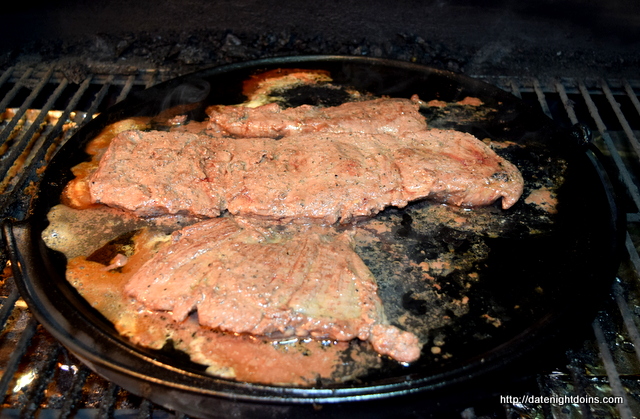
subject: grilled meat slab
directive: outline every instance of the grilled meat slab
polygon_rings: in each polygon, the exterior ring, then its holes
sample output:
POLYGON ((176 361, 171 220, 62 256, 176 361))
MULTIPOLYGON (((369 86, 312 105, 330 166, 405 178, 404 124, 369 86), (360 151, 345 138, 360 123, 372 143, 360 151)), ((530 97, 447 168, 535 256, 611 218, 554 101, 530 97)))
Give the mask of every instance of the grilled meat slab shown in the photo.
POLYGON ((119 134, 111 143, 89 183, 92 203, 100 203, 133 211, 140 215, 148 215, 185 213, 198 216, 213 217, 226 210, 235 215, 257 217, 279 221, 298 220, 328 223, 347 223, 355 218, 372 216, 389 205, 403 207, 410 201, 425 198, 460 206, 480 206, 489 204, 501 198, 503 208, 509 208, 519 199, 523 188, 523 179, 518 169, 471 135, 455 131, 431 129, 401 134, 328 133, 322 132, 286 136, 279 140, 268 138, 240 139, 180 132, 132 131, 119 134))
POLYGON ((196 310, 200 325, 225 331, 275 337, 310 337, 346 341, 356 338, 370 342, 377 351, 403 362, 411 362, 419 357, 420 347, 417 337, 387 324, 377 290, 375 279, 354 250, 350 232, 337 233, 335 229, 314 225, 280 227, 277 231, 261 228, 237 219, 220 217, 201 222, 175 232, 169 245, 161 250, 131 278, 125 289, 127 294, 134 297, 148 309, 170 311, 176 321, 183 321, 191 311, 196 310))
POLYGON ((400 134, 407 131, 419 131, 427 128, 425 118, 418 112, 419 106, 417 101, 398 98, 382 98, 359 102, 350 102, 334 107, 319 107, 307 105, 283 109, 276 103, 261 106, 254 108, 243 106, 214 106, 209 111, 210 122, 208 128, 212 131, 239 137, 264 137, 277 138, 287 135, 316 132, 337 133, 366 133, 375 134, 379 133, 400 134))

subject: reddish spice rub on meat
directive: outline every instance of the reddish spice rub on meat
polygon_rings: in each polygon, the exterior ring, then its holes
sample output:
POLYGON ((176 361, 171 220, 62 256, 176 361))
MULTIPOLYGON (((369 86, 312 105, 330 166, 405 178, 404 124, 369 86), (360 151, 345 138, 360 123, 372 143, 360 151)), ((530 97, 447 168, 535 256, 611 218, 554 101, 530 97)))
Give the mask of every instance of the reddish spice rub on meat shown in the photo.
POLYGON ((339 133, 379 133, 400 134, 404 132, 425 130, 427 126, 425 119, 419 112, 418 99, 414 100, 395 98, 383 98, 359 102, 350 102, 334 107, 318 107, 307 105, 283 109, 275 103, 253 108, 242 106, 217 106, 210 109, 210 122, 208 128, 215 132, 241 137, 265 137, 276 138, 287 135, 316 132, 339 133))
POLYGON ((171 311, 175 321, 183 321, 191 311, 197 310, 198 321, 202 325, 223 331, 281 338, 289 336, 323 338, 346 341, 357 338, 371 342, 375 350, 402 362, 413 362, 420 356, 420 345, 416 336, 387 324, 374 277, 354 251, 350 232, 337 233, 335 229, 319 226, 294 226, 277 233, 226 217, 220 217, 195 224, 174 233, 171 244, 161 250, 137 272, 132 276, 124 291, 149 309, 171 311))
POLYGON ((523 188, 523 179, 518 169, 471 135, 455 131, 430 129, 398 135, 351 133, 311 133, 285 137, 279 140, 269 138, 239 139, 173 132, 149 132, 131 131, 120 134, 113 140, 89 182, 92 201, 133 211, 140 215, 188 213, 193 215, 211 217, 219 215, 225 209, 235 215, 257 217, 279 221, 300 220, 326 223, 349 222, 355 218, 372 216, 389 205, 401 207, 414 200, 425 198, 461 206, 480 206, 489 204, 501 198, 503 208, 509 208, 519 199, 523 188))

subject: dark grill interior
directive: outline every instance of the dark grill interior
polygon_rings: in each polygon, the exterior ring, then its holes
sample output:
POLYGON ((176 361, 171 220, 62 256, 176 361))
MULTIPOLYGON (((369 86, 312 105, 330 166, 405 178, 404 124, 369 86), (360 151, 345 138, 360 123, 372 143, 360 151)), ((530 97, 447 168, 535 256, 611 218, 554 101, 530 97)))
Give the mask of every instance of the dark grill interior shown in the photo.
MULTIPOLYGON (((532 38, 518 50, 513 34, 486 43, 484 49, 471 40, 474 34, 454 35, 441 28, 435 41, 415 27, 418 18, 405 10, 406 26, 398 25, 367 37, 358 36, 358 28, 349 28, 347 37, 330 33, 302 34, 286 29, 280 20, 261 35, 251 35, 247 28, 259 18, 255 10, 235 32, 225 29, 223 18, 208 32, 202 22, 190 33, 187 29, 171 28, 156 37, 152 19, 161 13, 155 10, 141 32, 93 34, 82 25, 58 31, 59 38, 48 37, 56 29, 51 21, 24 39, 26 28, 16 23, 18 18, 32 17, 35 26, 52 6, 35 11, 13 6, 5 16, 13 19, 4 31, 14 31, 0 57, 0 170, 2 174, 0 205, 2 219, 23 219, 28 213, 29 202, 42 170, 55 151, 85 122, 133 92, 199 68, 257 57, 306 53, 334 53, 378 56, 422 63, 466 73, 500 87, 534 105, 563 125, 583 123, 592 129, 597 146, 618 171, 626 192, 620 202, 627 217, 628 229, 618 277, 584 340, 561 350, 565 355, 523 382, 517 391, 509 388, 483 400, 466 400, 462 394, 452 409, 442 414, 416 410, 415 417, 449 416, 466 418, 573 417, 632 417, 640 412, 640 194, 640 80, 637 74, 639 60, 631 41, 615 42, 615 48, 591 48, 581 29, 580 17, 592 17, 602 10, 585 8, 579 15, 568 12, 589 2, 574 1, 561 8, 557 2, 548 2, 549 11, 526 14, 526 8, 483 9, 478 17, 490 20, 494 34, 501 15, 523 20, 563 21, 568 31, 575 31, 574 46, 557 47, 544 42, 544 23, 527 29, 532 38), (499 396, 572 396, 563 404, 503 399, 499 396), (623 398, 624 403, 590 403, 611 396, 623 398)), ((103 417, 180 418, 186 415, 164 409, 95 375, 38 325, 16 290, 5 251, 0 256, 4 269, 0 285, 0 373, 0 394, 4 394, 0 417, 83 418, 103 417)), ((623 2, 613 2, 607 20, 624 23, 607 32, 606 20, 589 28, 594 36, 605 34, 608 40, 639 33, 634 7, 623 2)), ((59 21, 66 24, 92 11, 86 4, 59 21)), ((455 21, 461 30, 471 14, 455 21)), ((428 18, 430 24, 447 10, 442 10, 428 18)), ((517 26, 518 21, 510 21, 504 28, 517 26)), ((462 2, 451 9, 464 10, 462 2)), ((100 5, 96 12, 109 13, 100 5)), ((479 22, 468 27, 478 30, 479 22)))

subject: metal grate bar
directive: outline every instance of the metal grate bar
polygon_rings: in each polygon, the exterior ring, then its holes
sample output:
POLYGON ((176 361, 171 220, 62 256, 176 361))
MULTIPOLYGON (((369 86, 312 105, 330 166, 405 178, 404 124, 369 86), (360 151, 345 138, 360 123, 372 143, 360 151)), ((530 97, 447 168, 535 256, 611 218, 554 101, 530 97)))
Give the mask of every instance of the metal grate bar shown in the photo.
POLYGON ((620 312, 629 337, 634 347, 637 358, 640 362, 640 332, 633 318, 633 315, 627 302, 624 297, 624 292, 619 282, 614 285, 614 296, 620 312))
MULTIPOLYGON (((578 89, 590 113, 602 135, 607 150, 622 174, 626 184, 636 204, 636 208, 640 209, 637 188, 630 175, 625 164, 609 134, 607 128, 591 95, 604 95, 612 106, 617 103, 611 90, 607 84, 601 84, 601 90, 588 90, 584 81, 577 82, 578 89)), ((623 384, 613 356, 608 346, 601 324, 597 321, 592 324, 596 339, 598 351, 598 355, 603 363, 614 396, 628 397, 623 384)), ((640 361, 640 333, 620 285, 618 283, 617 290, 614 294, 625 327, 636 352, 636 356, 640 361)), ((569 361, 567 369, 573 383, 575 395, 587 395, 585 388, 592 386, 584 375, 584 367, 570 350, 567 354, 569 361)), ((561 82, 556 80, 552 82, 552 87, 558 95, 568 117, 572 124, 580 122, 574 108, 574 102, 569 98, 565 84, 576 84, 570 80, 561 82)), ((545 92, 554 90, 545 90, 537 79, 529 79, 541 108, 547 115, 551 117, 545 92)), ((627 246, 630 260, 634 267, 636 272, 640 272, 640 257, 627 232, 627 246)), ((632 418, 631 411, 626 398, 624 403, 615 406, 622 418, 632 418)), ((579 403, 580 414, 585 418, 594 417, 591 407, 584 403, 579 403)), ((549 390, 541 379, 539 387, 541 395, 548 395, 549 390)), ((616 116, 624 121, 620 121, 622 126, 629 125, 621 111, 615 112, 616 116)), ((543 417, 556 417, 557 412, 545 410, 543 417)), ((527 91, 527 87, 523 84, 524 88, 509 86, 514 92, 527 91)), ((632 86, 627 82, 625 88, 628 96, 632 86)))
POLYGON ((33 155, 28 158, 23 169, 20 174, 18 179, 12 184, 13 187, 0 196, 0 210, 4 210, 12 203, 16 193, 22 190, 23 185, 32 169, 34 165, 44 164, 45 160, 45 156, 52 145, 56 140, 63 129, 63 125, 68 121, 71 114, 75 109, 81 98, 89 87, 90 79, 86 79, 80 86, 69 102, 65 110, 52 130, 45 136, 41 143, 36 146, 32 152, 33 155))
MULTIPOLYGON (((126 85, 129 76, 134 77, 136 85, 144 86, 148 84, 150 78, 156 78, 162 80, 167 80, 180 75, 174 71, 161 68, 157 69, 140 69, 132 70, 127 68, 125 69, 115 66, 111 69, 100 68, 93 71, 88 71, 91 77, 93 85, 103 85, 110 77, 114 76, 113 85, 126 85)), ((6 81, 12 83, 16 83, 28 73, 27 78, 37 78, 42 76, 46 71, 41 67, 17 67, 6 69, 9 73, 6 81)), ((51 80, 52 83, 58 83, 67 78, 62 72, 58 71, 54 71, 51 80)))
POLYGON ((508 81, 508 84, 514 96, 521 98, 522 96, 520 90, 520 88, 518 84, 514 79, 510 78, 508 81))
POLYGON ((116 100, 116 103, 118 103, 125 99, 129 93, 133 86, 135 80, 135 76, 131 75, 127 79, 126 83, 125 83, 121 92, 116 100))
POLYGON ((83 119, 90 119, 96 112, 100 104, 101 104, 113 82, 114 76, 110 76, 107 80, 102 86, 98 93, 96 95, 89 109, 83 119))
POLYGON ((623 84, 626 93, 629 98, 634 106, 639 116, 640 114, 640 102, 632 87, 628 81, 624 80, 623 84))
MULTIPOLYGON (((603 363, 613 395, 618 397, 622 397, 623 403, 617 403, 616 406, 621 418, 633 418, 629 403, 625 397, 629 397, 622 383, 621 378, 601 324, 602 316, 592 324, 596 339, 600 357, 603 363)), ((625 183, 636 205, 636 211, 640 210, 638 203, 638 191, 637 186, 633 181, 611 137, 595 103, 591 98, 592 93, 588 91, 584 83, 580 80, 578 87, 587 105, 590 114, 602 135, 603 140, 625 183)), ((613 286, 613 296, 622 319, 623 324, 629 338, 635 349, 636 358, 640 361, 640 334, 628 304, 624 297, 624 293, 620 280, 613 286)), ((607 101, 620 124, 637 156, 640 156, 640 145, 612 92, 609 83, 601 79, 599 85, 607 101)), ((626 244, 629 260, 635 269, 636 273, 640 272, 640 258, 629 233, 627 231, 626 244)), ((573 109, 568 99, 560 90, 561 99, 567 109, 573 109)), ((630 84, 626 83, 627 96, 633 93, 630 84)), ((575 114, 568 111, 569 118, 573 121, 575 114)))
POLYGON ((604 93, 613 110, 625 133, 630 141, 630 143, 636 153, 636 156, 640 156, 640 144, 634 134, 630 126, 621 109, 619 103, 615 99, 606 81, 601 79, 601 85, 604 93))
MULTIPOLYGON (((593 328, 600 353, 609 382, 613 396, 620 397, 624 400, 626 396, 626 394, 610 350, 599 320, 593 322, 593 328)), ((622 419, 632 419, 633 417, 632 413, 626 403, 617 403, 616 406, 622 419)))
POLYGON ((5 71, 0 78, 0 87, 2 87, 6 81, 10 78, 14 70, 14 67, 9 67, 9 68, 5 70, 5 71))
POLYGON ((8 171, 12 164, 14 164, 19 155, 21 155, 27 148, 36 130, 40 129, 42 123, 50 110, 52 109, 55 102, 60 96, 63 90, 67 87, 68 83, 66 82, 62 82, 49 98, 47 102, 41 110, 36 118, 26 131, 21 134, 5 156, 6 160, 3 161, 5 167, 0 167, 0 171, 4 172, 8 171))
POLYGON ((532 78, 533 86, 535 92, 542 110, 548 118, 553 118, 550 110, 544 93, 542 89, 539 80, 536 78, 532 78))
POLYGON ((105 395, 99 409, 99 417, 104 418, 108 418, 112 417, 115 409, 116 399, 116 395, 118 388, 116 385, 110 382, 107 387, 105 395))
POLYGON ((568 97, 566 90, 563 84, 559 82, 555 82, 555 87, 561 99, 563 105, 568 117, 572 124, 576 125, 579 121, 575 113, 572 101, 568 97))
POLYGON ((15 304, 19 297, 19 293, 17 289, 18 288, 14 288, 9 295, 4 300, 0 309, 0 327, 5 328, 8 319, 15 305, 15 304))
POLYGON ((64 403, 60 411, 60 415, 58 419, 65 419, 71 417, 76 407, 76 405, 81 398, 86 380, 89 374, 89 370, 85 367, 81 367, 74 377, 72 385, 66 395, 64 403))
MULTIPOLYGON (((586 91, 586 88, 581 81, 579 87, 582 93, 591 115, 595 121, 603 137, 607 149, 616 165, 631 196, 637 208, 640 208, 640 195, 636 186, 613 142, 606 131, 606 127, 599 114, 596 105, 586 91)), ((563 85, 558 83, 554 86, 559 94, 565 110, 572 124, 578 123, 579 121, 575 113, 572 101, 569 98, 563 85)))
POLYGON ((625 185, 637 208, 640 208, 640 194, 630 174, 608 132, 607 133, 607 128, 599 114, 598 109, 591 97, 583 81, 580 81, 578 85, 589 111, 597 126, 606 147, 617 167, 621 177, 625 185))
MULTIPOLYGON (((30 107, 34 100, 41 92, 48 82, 54 69, 50 69, 31 92, 10 122, 5 127, 3 131, 0 135, 0 141, 5 142, 9 137, 15 127, 30 107)), ((4 173, 7 171, 0 168, 0 173, 4 173)), ((12 156, 3 157, 4 161, 12 156)), ((2 106, 0 109, 4 109, 2 106)))
POLYGON ((633 243, 632 239, 629 234, 628 232, 627 234, 625 244, 627 249, 630 260, 634 267, 636 272, 640 272, 640 257, 637 252, 633 243))
MULTIPOLYGON (((541 376, 543 375, 539 375, 535 378, 540 392, 540 395, 544 397, 548 397, 552 396, 551 389, 545 385, 544 381, 546 377, 541 376)), ((542 404, 542 411, 543 417, 553 417, 552 408, 551 404, 542 404)))
POLYGON ((137 418, 138 419, 147 419, 152 418, 152 413, 151 404, 147 399, 143 399, 139 407, 137 418))
POLYGON ((54 375, 56 363, 61 350, 60 345, 55 345, 48 354, 45 362, 36 376, 36 380, 33 384, 28 394, 28 400, 31 402, 24 404, 24 405, 21 411, 21 416, 26 417, 34 417, 37 410, 45 395, 46 386, 54 375))
POLYGON ((17 143, 21 143, 25 138, 30 138, 43 121, 44 121, 48 111, 52 110, 55 103, 66 88, 68 86, 68 82, 66 80, 61 82, 53 93, 49 97, 47 101, 40 111, 38 115, 27 132, 23 133, 17 143))
POLYGON ((151 87, 156 84, 157 76, 158 78, 158 73, 155 71, 150 73, 150 76, 146 84, 145 83, 145 88, 147 88, 151 87))
POLYGON ((34 69, 28 69, 8 93, 7 93, 2 101, 0 101, 0 110, 4 111, 8 106, 11 100, 16 96, 18 92, 23 86, 27 81, 31 75, 34 69))
MULTIPOLYGON (((554 85, 556 91, 559 95, 563 106, 568 117, 572 124, 579 122, 574 110, 573 104, 569 98, 563 85, 557 82, 554 85)), ((552 117, 545 94, 537 79, 533 79, 533 86, 539 103, 543 111, 547 116, 552 117)), ((578 368, 574 361, 571 367, 572 362, 570 361, 568 368, 569 373, 576 388, 576 394, 584 395, 585 391, 579 379, 578 368)), ((579 406, 582 413, 586 417, 591 415, 589 407, 583 403, 579 406), (586 416, 584 412, 588 412, 586 416)), ((539 384, 540 391, 545 395, 544 392, 546 387, 542 384, 539 384)), ((554 417, 553 413, 545 413, 544 417, 554 417)), ((567 356, 571 359, 570 353, 568 351, 567 356)), ((612 372, 613 375, 618 373, 612 372)), ((610 364, 614 364, 612 360, 610 364)), ((615 371, 615 364, 613 368, 615 371)))
POLYGON ((26 328, 22 333, 19 341, 9 359, 8 364, 0 381, 0 394, 5 395, 9 387, 11 381, 18 368, 20 361, 31 341, 35 333, 38 324, 36 320, 31 316, 26 328))
MULTIPOLYGON (((567 351, 567 356, 569 363, 567 366, 568 371, 573 383, 576 395, 584 397, 587 395, 586 388, 589 384, 587 378, 585 377, 583 365, 579 365, 578 357, 573 350, 567 351)), ((584 402, 580 402, 578 405, 582 416, 586 419, 592 419, 593 415, 588 405, 584 402)))
MULTIPOLYGON (((623 397, 624 403, 617 403, 616 406, 621 418, 629 418, 633 417, 626 397, 628 396, 623 385, 612 354, 603 331, 600 318, 593 323, 593 328, 601 358, 614 396, 623 397)), ((603 140, 625 183, 636 206, 636 211, 640 210, 637 185, 633 182, 625 164, 612 140, 596 106, 584 83, 580 80, 578 87, 587 105, 590 115, 594 120, 602 136, 603 140)), ((624 293, 619 281, 613 286, 613 295, 629 338, 634 346, 636 357, 640 362, 640 334, 630 309, 624 297, 624 293)), ((609 85, 605 80, 600 80, 599 85, 613 112, 620 123, 631 144, 637 156, 639 156, 640 146, 632 131, 630 126, 613 94, 609 85)), ((630 261, 634 267, 636 272, 640 272, 640 258, 630 236, 627 231, 626 243, 627 253, 630 261)), ((560 91, 561 97, 566 109, 573 109, 567 97, 562 97, 562 91, 560 91)), ((570 119, 575 118, 575 113, 568 112, 570 119)))

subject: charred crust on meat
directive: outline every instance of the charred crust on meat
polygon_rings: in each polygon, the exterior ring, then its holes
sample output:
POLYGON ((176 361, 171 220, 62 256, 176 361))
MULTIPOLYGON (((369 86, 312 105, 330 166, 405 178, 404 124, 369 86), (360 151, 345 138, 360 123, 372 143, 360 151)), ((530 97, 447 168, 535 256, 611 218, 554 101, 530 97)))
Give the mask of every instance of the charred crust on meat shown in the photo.
POLYGON ((507 182, 510 180, 509 176, 506 172, 502 171, 498 172, 496 172, 492 175, 492 179, 503 182, 507 182))

